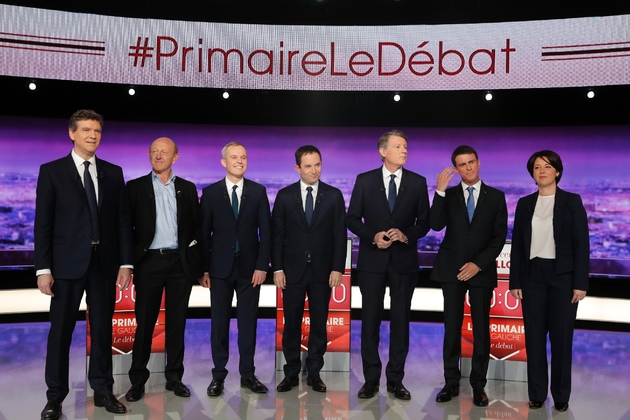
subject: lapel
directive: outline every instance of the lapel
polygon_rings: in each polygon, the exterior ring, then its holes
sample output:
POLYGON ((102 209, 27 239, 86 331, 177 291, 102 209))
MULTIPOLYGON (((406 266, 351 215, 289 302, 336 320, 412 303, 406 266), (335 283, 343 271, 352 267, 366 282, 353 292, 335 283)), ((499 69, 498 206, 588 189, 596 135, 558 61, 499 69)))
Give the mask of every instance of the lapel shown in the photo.
MULTIPOLYGON (((374 179, 377 191, 379 191, 380 200, 382 204, 389 213, 391 213, 389 208, 389 204, 387 200, 386 187, 383 176, 382 167, 375 171, 375 175, 374 179)), ((401 186, 403 180, 405 177, 404 175, 401 180, 401 186)), ((394 210, 396 207, 394 205, 394 210)))
POLYGON ((149 220, 157 220, 156 211, 156 199, 154 189, 153 190, 152 171, 144 178, 146 179, 144 183, 143 190, 143 194, 146 194, 148 196, 150 205, 146 206, 149 213, 149 220))
POLYGON ((75 186, 76 190, 84 205, 87 206, 87 196, 83 185, 81 179, 80 175, 72 157, 70 153, 66 158, 64 164, 66 167, 67 172, 70 179, 74 179, 76 181, 72 184, 75 186))
POLYGON ((297 183, 293 184, 292 190, 290 194, 292 198, 292 202, 295 203, 295 212, 300 216, 298 216, 302 224, 309 230, 309 226, 307 222, 301 192, 301 185, 299 180, 297 183))
POLYGON ((525 243, 529 245, 526 247, 526 251, 529 258, 530 249, 532 234, 532 220, 538 196, 538 190, 536 192, 527 197, 525 202, 526 206, 527 216, 525 219, 525 236, 524 234, 525 243))
MULTIPOLYGON (((230 199, 231 192, 232 191, 228 192, 227 185, 225 177, 220 183, 220 187, 223 191, 222 196, 225 207, 233 219, 236 221, 236 219, 233 213, 232 207, 230 199)), ((243 203, 241 202, 239 206, 239 215, 242 213, 243 203)), ((245 181, 244 183, 242 197, 245 193, 245 181)))
POLYGON ((556 244, 560 243, 561 239, 559 236, 561 231, 561 227, 563 223, 565 212, 560 210, 565 208, 567 199, 567 194, 562 190, 556 187, 556 192, 553 213, 553 222, 554 240, 556 244))
MULTIPOLYGON (((309 226, 311 227, 315 226, 318 220, 318 215, 321 214, 321 210, 324 200, 326 187, 324 183, 320 179, 318 186, 318 191, 316 197, 314 197, 314 211, 311 225, 309 226)), ((304 220, 306 220, 305 218, 304 216, 304 220)))
POLYGON ((104 190, 104 170, 102 162, 95 156, 95 161, 97 174, 98 192, 98 203, 97 203, 99 214, 102 207, 104 198, 105 197, 104 190))
POLYGON ((181 187, 181 183, 180 179, 176 176, 174 182, 176 198, 177 224, 179 227, 181 220, 181 216, 183 212, 181 208, 182 203, 181 194, 182 196, 181 187))

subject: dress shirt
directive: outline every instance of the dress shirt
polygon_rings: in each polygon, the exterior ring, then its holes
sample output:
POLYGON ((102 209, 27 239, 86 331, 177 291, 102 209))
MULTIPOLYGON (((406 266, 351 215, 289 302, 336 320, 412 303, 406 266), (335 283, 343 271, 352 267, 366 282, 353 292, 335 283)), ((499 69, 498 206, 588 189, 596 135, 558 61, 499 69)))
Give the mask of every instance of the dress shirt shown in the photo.
MULTIPOLYGON (((475 205, 475 209, 478 201, 481 184, 481 180, 480 180, 475 184, 471 186, 474 188, 473 195, 475 205)), ((464 197, 464 201, 467 202, 469 193, 468 194, 467 188, 470 186, 462 182, 460 184, 463 190, 464 197)), ((445 197, 445 191, 442 191, 436 190, 436 193, 442 197, 445 197)))
POLYGON ((167 182, 163 183, 157 175, 152 170, 152 184, 155 197, 156 213, 155 235, 149 249, 156 249, 165 248, 178 249, 177 205, 176 194, 174 181, 176 177, 171 170, 171 176, 167 182))
POLYGON ((226 176, 225 180, 227 188, 227 194, 229 198, 230 202, 231 205, 232 201, 232 196, 233 186, 236 185, 237 187, 236 192, 238 200, 239 210, 240 212, 240 208, 242 201, 242 194, 244 182, 243 178, 237 183, 236 184, 232 183, 226 176))
POLYGON ((556 255, 555 250, 555 244, 553 226, 553 211, 555 203, 555 195, 549 196, 543 196, 539 195, 537 200, 532 219, 532 235, 530 249, 530 259, 537 257, 547 259, 555 259, 556 255))
POLYGON ((382 169, 383 177, 385 189, 386 196, 389 200, 389 188, 388 188, 391 178, 391 174, 396 175, 394 182, 395 182, 397 195, 399 194, 399 190, 402 174, 402 167, 393 173, 389 172, 383 164, 382 169))
MULTIPOLYGON (((96 160, 94 155, 88 160, 90 163, 88 170, 91 176, 94 185, 97 203, 99 199, 99 193, 98 174, 96 166, 96 160)), ((72 158, 75 164, 80 178, 83 186, 85 187, 84 176, 84 164, 85 160, 81 157, 77 155, 73 148, 71 154, 72 158)))
POLYGON ((302 206, 305 211, 307 211, 305 207, 306 203, 307 192, 306 188, 310 186, 312 188, 313 204, 313 210, 315 209, 317 200, 317 194, 319 181, 312 185, 308 185, 304 183, 304 182, 300 180, 300 186, 302 202, 302 206))

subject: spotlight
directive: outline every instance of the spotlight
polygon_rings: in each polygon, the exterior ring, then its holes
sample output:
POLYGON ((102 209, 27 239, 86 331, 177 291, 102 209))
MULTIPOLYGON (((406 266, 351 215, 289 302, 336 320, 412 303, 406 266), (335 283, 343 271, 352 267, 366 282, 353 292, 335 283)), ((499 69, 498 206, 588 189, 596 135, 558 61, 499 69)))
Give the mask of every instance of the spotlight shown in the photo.
POLYGON ((35 82, 33 81, 31 81, 28 86, 28 88, 32 91, 36 90, 37 86, 35 82))
POLYGON ((135 89, 136 88, 130 87, 128 91, 128 93, 130 96, 134 96, 136 92, 135 89))
POLYGON ((395 95, 394 93, 393 99, 395 102, 399 102, 401 100, 401 96, 397 93, 395 95))
POLYGON ((227 100, 230 96, 229 92, 227 91, 228 90, 224 91, 222 95, 223 99, 226 99, 227 100))
POLYGON ((592 89, 587 92, 587 98, 589 99, 593 99, 595 97, 595 93, 592 89))
POLYGON ((491 101, 493 98, 493 96, 491 92, 487 92, 485 96, 486 101, 491 101))

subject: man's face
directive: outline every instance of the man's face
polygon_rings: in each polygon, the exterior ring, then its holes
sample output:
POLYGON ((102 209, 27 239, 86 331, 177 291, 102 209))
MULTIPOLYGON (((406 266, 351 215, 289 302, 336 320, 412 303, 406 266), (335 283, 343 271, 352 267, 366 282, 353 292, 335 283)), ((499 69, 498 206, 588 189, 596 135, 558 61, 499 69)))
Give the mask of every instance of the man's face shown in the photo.
POLYGON ((229 146, 226 151, 226 157, 221 159, 222 166, 226 167, 227 174, 235 178, 239 179, 243 177, 247 169, 247 156, 246 149, 242 146, 229 146))
POLYGON ((295 165, 295 169, 300 175, 302 181, 307 185, 314 185, 319 179, 321 175, 322 165, 321 159, 318 153, 310 153, 302 155, 300 165, 295 165))
POLYGON ((69 130, 69 135, 74 144, 74 150, 79 156, 87 160, 94 155, 100 143, 102 130, 99 122, 95 120, 81 120, 77 122, 77 130, 75 131, 69 130))
POLYGON ((149 151, 148 152, 153 171, 157 174, 166 173, 170 173, 171 167, 179 158, 179 154, 175 152, 175 145, 173 141, 167 138, 159 138, 153 142, 149 151))
POLYGON ((467 185, 471 186, 475 184, 479 181, 479 171, 480 163, 473 153, 469 154, 463 154, 455 156, 455 171, 460 175, 463 182, 467 185))
POLYGON ((384 159, 384 163, 388 166, 398 168, 406 164, 407 158, 407 141, 403 138, 399 136, 393 135, 389 137, 389 139, 387 148, 378 150, 384 159))

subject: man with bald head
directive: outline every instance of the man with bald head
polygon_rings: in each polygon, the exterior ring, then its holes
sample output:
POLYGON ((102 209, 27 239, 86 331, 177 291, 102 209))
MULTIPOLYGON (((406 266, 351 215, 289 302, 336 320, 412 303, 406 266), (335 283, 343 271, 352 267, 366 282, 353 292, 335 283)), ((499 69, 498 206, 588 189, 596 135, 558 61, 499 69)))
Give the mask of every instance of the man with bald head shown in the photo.
POLYGON ((127 401, 138 401, 144 396, 146 382, 150 374, 147 365, 150 356, 153 332, 159 313, 163 292, 165 292, 166 318, 165 340, 167 361, 165 371, 166 389, 181 397, 190 397, 190 390, 181 382, 184 371, 184 333, 189 297, 193 283, 203 276, 203 255, 200 242, 200 227, 198 194, 194 183, 175 176, 171 166, 179 159, 178 146, 169 138, 162 137, 155 140, 147 152, 153 170, 147 175, 130 181, 126 185, 133 228, 134 260, 134 281, 136 294, 135 311, 137 326, 129 375, 132 385, 125 397, 127 401))

